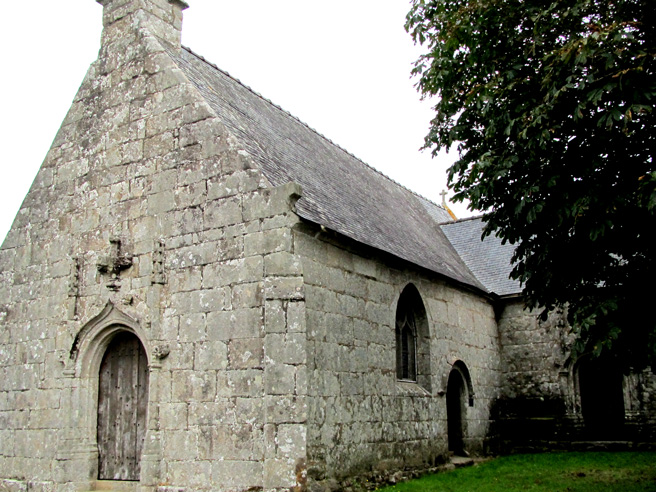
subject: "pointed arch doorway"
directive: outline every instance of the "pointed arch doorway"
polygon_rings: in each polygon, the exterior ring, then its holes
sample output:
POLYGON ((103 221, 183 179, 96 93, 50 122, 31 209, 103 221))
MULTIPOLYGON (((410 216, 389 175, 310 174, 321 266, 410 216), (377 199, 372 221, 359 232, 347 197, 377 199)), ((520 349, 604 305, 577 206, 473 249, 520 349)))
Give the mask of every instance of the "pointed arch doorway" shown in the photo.
POLYGON ((446 397, 447 413, 448 450, 455 455, 460 456, 468 456, 465 446, 465 442, 467 433, 467 406, 473 406, 474 396, 470 375, 466 365, 462 361, 458 360, 453 365, 448 377, 446 397))
POLYGON ((463 379, 458 370, 452 370, 449 376, 446 395, 447 401, 448 442, 448 450, 456 455, 464 455, 464 430, 463 425, 465 421, 465 387, 463 379))
POLYGON ((148 384, 149 376, 147 355, 138 337, 130 332, 122 331, 115 336, 107 347, 99 371, 97 432, 98 454, 98 479, 105 480, 137 481, 140 479, 141 457, 146 429, 146 417, 148 398, 148 384))

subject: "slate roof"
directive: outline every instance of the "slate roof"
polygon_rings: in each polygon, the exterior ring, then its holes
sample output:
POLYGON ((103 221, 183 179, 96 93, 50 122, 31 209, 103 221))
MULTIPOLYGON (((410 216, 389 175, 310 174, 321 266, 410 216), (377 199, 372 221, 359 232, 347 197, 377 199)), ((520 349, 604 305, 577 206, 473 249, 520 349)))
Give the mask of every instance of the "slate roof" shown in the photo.
POLYGON ((487 236, 482 241, 483 225, 482 219, 478 217, 445 223, 440 226, 449 240, 469 268, 489 291, 501 296, 519 294, 522 290, 519 281, 510 279, 509 275, 512 269, 511 260, 514 250, 514 246, 508 243, 502 244, 501 239, 493 235, 487 236))
POLYGON ((303 218, 365 244, 384 251, 462 283, 485 290, 459 256, 440 228, 438 223, 451 220, 446 210, 407 189, 370 167, 312 129, 190 50, 184 48, 179 53, 169 52, 173 59, 210 105, 228 129, 257 163, 269 181, 275 186, 294 181, 302 186, 302 196, 296 204, 296 212, 303 218))

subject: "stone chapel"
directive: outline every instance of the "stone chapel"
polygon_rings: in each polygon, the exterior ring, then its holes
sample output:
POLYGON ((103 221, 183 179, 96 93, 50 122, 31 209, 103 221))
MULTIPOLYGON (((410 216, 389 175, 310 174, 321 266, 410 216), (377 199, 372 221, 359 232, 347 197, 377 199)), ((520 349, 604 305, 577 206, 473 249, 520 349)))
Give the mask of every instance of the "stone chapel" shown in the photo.
POLYGON ((523 309, 520 286, 508 278, 512 248, 493 237, 481 241, 481 219, 453 220, 448 211, 390 180, 181 44, 183 0, 97 0, 104 6, 102 44, 97 61, 91 66, 0 251, 0 491, 137 490, 141 492, 220 491, 334 491, 345 478, 431 468, 453 454, 477 454, 590 440, 623 441, 635 445, 656 440, 656 378, 651 371, 622 374, 608 361, 571 360, 564 316, 556 312, 546 323, 523 309))

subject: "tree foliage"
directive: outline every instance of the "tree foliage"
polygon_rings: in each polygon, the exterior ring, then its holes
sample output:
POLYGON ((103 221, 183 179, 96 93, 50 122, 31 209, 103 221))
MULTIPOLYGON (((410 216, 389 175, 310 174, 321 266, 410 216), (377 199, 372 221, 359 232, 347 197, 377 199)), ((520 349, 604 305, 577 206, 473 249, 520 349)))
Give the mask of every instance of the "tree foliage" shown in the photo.
POLYGON ((436 96, 435 115, 425 144, 435 152, 457 144, 459 159, 449 170, 449 184, 458 200, 470 200, 470 209, 483 211, 487 234, 493 233, 515 245, 513 277, 522 281, 528 306, 543 308, 543 316, 555 308, 567 307, 569 321, 578 335, 575 352, 614 352, 631 366, 654 362, 656 318, 650 311, 656 277, 656 168, 653 163, 656 84, 655 68, 656 0, 413 0, 405 28, 427 50, 415 65, 419 91, 425 96, 436 96))

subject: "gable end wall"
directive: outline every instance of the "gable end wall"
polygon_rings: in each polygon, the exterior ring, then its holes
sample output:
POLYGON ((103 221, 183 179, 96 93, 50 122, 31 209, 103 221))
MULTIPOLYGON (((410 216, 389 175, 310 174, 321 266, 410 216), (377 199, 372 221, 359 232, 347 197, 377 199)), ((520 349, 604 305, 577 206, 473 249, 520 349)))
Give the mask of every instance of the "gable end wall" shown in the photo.
POLYGON ((219 483, 228 490, 255 488, 290 490, 303 480, 305 456, 305 388, 303 344, 293 357, 276 349, 279 337, 303 339, 303 291, 296 264, 291 228, 298 220, 292 206, 300 191, 293 183, 273 189, 165 52, 161 44, 144 29, 135 32, 130 16, 113 22, 97 62, 90 69, 0 252, 1 323, 0 338, 0 487, 89 490, 97 476, 96 415, 98 366, 103 345, 116 327, 136 332, 148 353, 150 372, 148 427, 141 466, 141 485, 152 491, 161 483, 179 490, 211 490, 219 483), (279 306, 292 300, 299 311, 290 333, 277 319, 279 306), (111 302, 118 321, 97 330, 88 326, 111 302))

